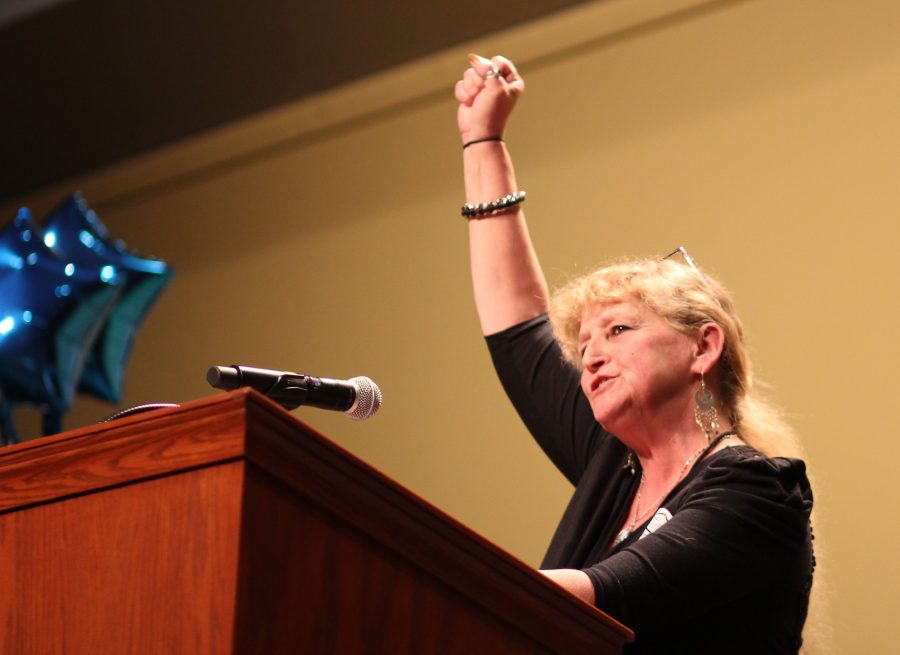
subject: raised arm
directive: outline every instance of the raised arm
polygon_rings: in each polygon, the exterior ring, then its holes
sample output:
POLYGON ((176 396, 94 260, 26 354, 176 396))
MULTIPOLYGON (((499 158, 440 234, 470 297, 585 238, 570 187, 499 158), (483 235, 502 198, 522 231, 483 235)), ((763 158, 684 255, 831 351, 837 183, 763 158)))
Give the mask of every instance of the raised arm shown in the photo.
MULTIPOLYGON (((469 219, 470 257, 476 305, 484 335, 493 334, 547 311, 548 301, 547 285, 529 236, 521 203, 499 213, 469 219)), ((456 85, 455 93, 459 103, 458 124, 464 147, 464 171, 467 203, 475 205, 519 192, 511 159, 504 142, 494 138, 503 136, 507 121, 525 85, 512 63, 501 56, 488 60, 470 54, 471 66, 456 85)), ((578 569, 543 570, 543 574, 590 604, 594 602, 594 590, 588 575, 578 569)))
MULTIPOLYGON (((548 300, 547 286, 529 236, 521 203, 500 212, 469 220, 470 255, 475 299, 483 334, 492 334, 546 311, 548 300)), ((512 63, 500 56, 489 60, 471 55, 472 65, 456 85, 455 92, 459 103, 458 124, 463 144, 472 143, 463 150, 466 202, 474 205, 495 200, 519 191, 511 159, 504 142, 496 140, 478 141, 487 138, 503 136, 507 121, 519 96, 524 91, 524 83, 512 63), (494 76, 488 74, 493 68, 500 74, 494 76)))

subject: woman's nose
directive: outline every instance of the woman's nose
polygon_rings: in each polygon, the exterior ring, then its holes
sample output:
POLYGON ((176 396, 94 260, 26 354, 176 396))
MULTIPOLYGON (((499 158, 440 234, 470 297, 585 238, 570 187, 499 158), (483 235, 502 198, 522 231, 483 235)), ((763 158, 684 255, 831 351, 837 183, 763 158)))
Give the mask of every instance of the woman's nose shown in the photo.
POLYGON ((592 341, 588 343, 582 355, 582 365, 584 369, 594 372, 598 370, 605 362, 607 360, 596 343, 592 341))

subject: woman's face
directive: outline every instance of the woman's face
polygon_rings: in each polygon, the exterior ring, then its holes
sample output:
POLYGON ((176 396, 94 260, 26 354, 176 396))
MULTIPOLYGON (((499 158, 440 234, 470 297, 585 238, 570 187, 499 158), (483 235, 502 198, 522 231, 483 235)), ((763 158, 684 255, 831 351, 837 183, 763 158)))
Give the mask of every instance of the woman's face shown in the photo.
POLYGON ((613 433, 623 432, 636 423, 650 424, 669 418, 676 421, 683 416, 692 396, 692 381, 696 379, 690 370, 698 348, 694 339, 676 329, 640 302, 631 300, 588 307, 582 317, 578 346, 583 366, 581 381, 582 389, 590 403, 596 420, 613 433))

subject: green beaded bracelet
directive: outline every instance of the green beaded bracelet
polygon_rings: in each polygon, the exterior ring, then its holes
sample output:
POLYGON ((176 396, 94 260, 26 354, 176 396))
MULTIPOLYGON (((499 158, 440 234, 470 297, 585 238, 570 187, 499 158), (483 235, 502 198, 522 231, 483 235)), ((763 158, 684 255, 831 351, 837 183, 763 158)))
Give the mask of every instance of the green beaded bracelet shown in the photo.
POLYGON ((504 196, 493 201, 474 205, 468 203, 463 205, 461 211, 461 215, 466 218, 479 218, 486 215, 492 215, 510 208, 524 201, 526 197, 526 191, 519 191, 504 196))

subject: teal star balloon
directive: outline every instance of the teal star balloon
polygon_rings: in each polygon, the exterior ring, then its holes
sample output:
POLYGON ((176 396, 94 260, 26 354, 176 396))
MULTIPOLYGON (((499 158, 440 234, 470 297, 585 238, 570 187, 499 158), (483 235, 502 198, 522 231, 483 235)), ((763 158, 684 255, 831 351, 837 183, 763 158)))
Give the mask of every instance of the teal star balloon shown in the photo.
POLYGON ((113 403, 119 403, 122 399, 126 369, 135 337, 147 314, 173 276, 174 270, 163 261, 141 256, 121 241, 110 237, 108 230, 80 193, 74 193, 43 221, 44 228, 55 244, 73 263, 98 270, 102 279, 118 275, 124 280, 124 290, 113 307, 97 340, 88 355, 81 377, 79 390, 113 403))
POLYGON ((20 403, 38 405, 44 414, 44 434, 61 429, 61 415, 71 407, 87 356, 123 288, 124 279, 120 275, 104 276, 95 268, 81 265, 63 257, 54 245, 53 238, 33 222, 27 209, 22 209, 0 233, 0 388, 2 395, 0 406, 0 435, 6 443, 18 440, 11 418, 11 406, 20 403))

